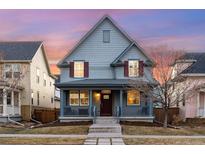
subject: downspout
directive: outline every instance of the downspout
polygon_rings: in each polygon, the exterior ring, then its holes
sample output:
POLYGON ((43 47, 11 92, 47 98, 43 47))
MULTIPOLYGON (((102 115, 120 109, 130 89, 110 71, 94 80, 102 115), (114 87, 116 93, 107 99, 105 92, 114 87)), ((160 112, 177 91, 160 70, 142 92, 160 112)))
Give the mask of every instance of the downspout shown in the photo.
POLYGON ((25 125, 11 119, 8 113, 8 121, 16 124, 21 126, 25 127, 25 125))
MULTIPOLYGON (((30 108, 30 120, 36 123, 41 124, 43 124, 41 122, 36 120, 32 118, 32 104, 30 99, 30 106, 29 104, 30 108)), ((33 99, 33 90, 31 94, 31 99, 33 99)))

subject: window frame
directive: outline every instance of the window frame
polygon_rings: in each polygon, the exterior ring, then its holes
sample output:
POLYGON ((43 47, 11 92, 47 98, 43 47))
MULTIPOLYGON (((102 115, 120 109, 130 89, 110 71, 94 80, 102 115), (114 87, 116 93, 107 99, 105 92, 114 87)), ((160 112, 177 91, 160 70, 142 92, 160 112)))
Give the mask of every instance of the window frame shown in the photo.
POLYGON ((127 100, 126 105, 129 106, 140 106, 141 104, 141 97, 140 93, 142 93, 138 90, 127 90, 127 98, 126 102, 127 100), (128 101, 128 93, 131 91, 138 91, 139 93, 139 103, 137 104, 129 104, 128 101))
POLYGON ((6 94, 6 102, 7 106, 12 106, 12 91, 7 91, 6 94), (8 97, 10 100, 10 102, 8 105, 8 97), (9 92, 10 94, 10 98, 8 96, 9 92))
POLYGON ((44 71, 43 76, 43 84, 45 87, 47 83, 46 82, 46 73, 44 71))
POLYGON ((15 107, 19 107, 19 92, 17 91, 13 91, 13 99, 14 105, 15 107), (18 94, 16 95, 17 97, 17 101, 15 98, 15 94, 18 94), (16 101, 18 102, 15 102, 16 101))
MULTIPOLYGON (((83 60, 76 60, 72 62, 74 63, 73 66, 73 77, 76 78, 84 78, 85 76, 85 61, 83 60), (83 71, 82 69, 83 75, 81 76, 76 76, 75 70, 76 72, 75 63, 82 63, 83 65, 83 71)), ((79 69, 78 71, 80 71, 79 69)))
POLYGON ((90 100, 89 95, 89 90, 69 90, 68 95, 69 93, 68 97, 69 103, 67 103, 69 106, 74 107, 88 107, 89 105, 89 98, 90 100), (83 105, 81 102, 81 96, 80 98, 81 91, 87 91, 88 93, 88 101, 87 105, 83 105), (71 95, 69 94, 73 91, 77 91, 78 97, 78 103, 74 105, 72 104, 71 103, 71 95))
POLYGON ((37 91, 37 104, 39 107, 40 103, 40 93, 41 92, 37 91))
POLYGON ((19 64, 12 64, 12 76, 13 74, 12 78, 16 78, 14 79, 20 78, 21 72, 21 65, 19 64), (20 69, 17 71, 14 70, 14 66, 18 66, 16 68, 20 69), (19 73, 19 76, 17 77, 15 77, 14 73, 19 73))
POLYGON ((37 66, 36 68, 36 83, 39 84, 40 84, 40 70, 37 66))
MULTIPOLYGON (((139 61, 141 60, 137 59, 129 59, 128 62, 128 77, 132 78, 139 77, 140 76, 139 67, 139 61), (130 62, 137 62, 138 64, 137 70, 137 74, 135 75, 130 75, 130 71, 131 73, 130 68, 131 70, 130 66, 130 62)), ((133 69, 133 68, 132 67, 132 69, 133 69)))
POLYGON ((0 96, 0 106, 2 106, 4 102, 4 100, 3 102, 4 96, 3 97, 4 93, 3 95, 3 89, 0 89, 0 93, 1 91, 0 96))
POLYGON ((110 35, 111 30, 103 30, 103 43, 110 43, 110 35), (109 34, 108 36, 108 40, 105 40, 106 36, 105 38, 106 34, 105 36, 106 33, 109 34))

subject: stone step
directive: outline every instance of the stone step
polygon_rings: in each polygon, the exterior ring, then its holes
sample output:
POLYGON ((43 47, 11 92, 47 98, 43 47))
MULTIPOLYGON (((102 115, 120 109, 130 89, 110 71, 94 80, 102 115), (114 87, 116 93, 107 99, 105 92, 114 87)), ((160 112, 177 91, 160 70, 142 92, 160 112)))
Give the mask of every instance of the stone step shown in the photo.
POLYGON ((107 125, 103 124, 105 125, 101 124, 95 124, 91 126, 90 125, 89 132, 90 133, 121 133, 121 126, 118 124, 107 125))
POLYGON ((118 119, 114 117, 97 117, 95 121, 96 124, 117 124, 118 123, 118 119))

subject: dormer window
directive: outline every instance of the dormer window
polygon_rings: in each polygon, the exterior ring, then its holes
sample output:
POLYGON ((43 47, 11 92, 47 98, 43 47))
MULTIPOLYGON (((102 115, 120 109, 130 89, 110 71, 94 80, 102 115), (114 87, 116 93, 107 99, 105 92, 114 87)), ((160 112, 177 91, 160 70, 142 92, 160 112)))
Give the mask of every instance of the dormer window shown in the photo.
POLYGON ((75 61, 74 64, 74 77, 76 78, 80 78, 84 77, 84 61, 75 61))
POLYGON ((103 42, 106 43, 110 43, 110 30, 103 30, 103 42))
POLYGON ((139 76, 139 61, 137 60, 130 60, 129 59, 128 64, 129 72, 128 70, 129 73, 129 77, 135 77, 139 76))

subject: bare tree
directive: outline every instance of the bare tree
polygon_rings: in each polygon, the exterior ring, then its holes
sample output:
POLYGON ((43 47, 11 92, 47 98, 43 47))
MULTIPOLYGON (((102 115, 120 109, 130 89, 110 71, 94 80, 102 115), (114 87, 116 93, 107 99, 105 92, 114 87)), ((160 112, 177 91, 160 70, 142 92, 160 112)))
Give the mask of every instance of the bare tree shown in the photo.
POLYGON ((14 63, 6 63, 4 60, 4 56, 2 52, 0 52, 0 98, 4 98, 5 95, 6 97, 8 93, 16 89, 21 87, 21 82, 24 78, 26 73, 28 72, 28 68, 27 65, 18 64, 19 68, 18 71, 14 72, 12 67, 6 67, 6 65, 12 64, 14 63))
MULTIPOLYGON (((152 81, 146 82, 141 79, 141 82, 139 79, 133 80, 130 81, 130 86, 135 89, 139 90, 143 93, 150 95, 150 97, 154 98, 159 106, 163 109, 164 113, 164 121, 163 126, 167 128, 168 122, 168 114, 169 108, 176 106, 193 96, 195 93, 200 84, 201 83, 197 80, 194 81, 189 79, 185 76, 182 76, 181 73, 187 66, 186 66, 182 63, 174 65, 172 64, 175 64, 176 60, 183 56, 184 52, 181 50, 176 50, 167 48, 169 47, 164 46, 160 46, 156 48, 151 48, 151 50, 150 54, 154 61, 155 61, 156 65, 153 70, 153 75, 155 82, 154 84, 152 81)), ((145 73, 145 77, 146 79, 146 75, 145 73)))

